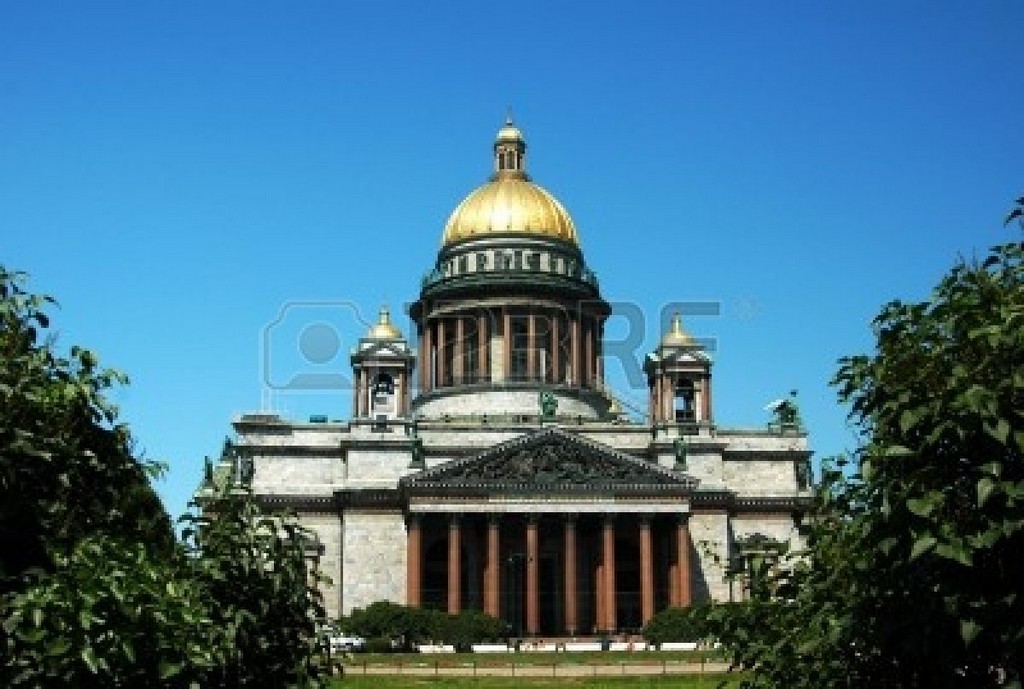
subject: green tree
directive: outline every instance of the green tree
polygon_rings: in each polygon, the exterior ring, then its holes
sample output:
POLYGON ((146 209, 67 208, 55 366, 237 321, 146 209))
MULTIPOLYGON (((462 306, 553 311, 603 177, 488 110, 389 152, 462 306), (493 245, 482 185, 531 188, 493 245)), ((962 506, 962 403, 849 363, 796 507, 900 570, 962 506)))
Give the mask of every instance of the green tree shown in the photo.
POLYGON ((212 686, 225 662, 224 651, 231 643, 207 612, 201 593, 189 576, 184 560, 172 561, 154 559, 142 544, 98 534, 80 539, 69 555, 57 554, 53 572, 34 575, 25 589, 11 596, 3 623, 7 633, 0 673, 0 684, 7 687, 71 686, 76 687, 141 686, 177 687, 212 686))
POLYGON ((925 303, 888 303, 875 320, 876 354, 843 359, 834 383, 863 432, 863 443, 850 476, 843 466, 826 466, 816 511, 810 518, 809 548, 779 576, 779 598, 712 615, 720 636, 734 651, 738 665, 755 669, 747 687, 891 686, 896 687, 1020 687, 1024 656, 1024 471, 1024 244, 1018 242, 995 247, 983 261, 959 260, 925 303))
POLYGON ((313 534, 301 526, 293 516, 269 515, 263 512, 248 490, 229 486, 205 506, 202 516, 188 515, 183 535, 191 566, 190 579, 201 591, 206 612, 227 639, 222 666, 217 671, 215 685, 233 687, 290 686, 319 686, 324 674, 313 661, 320 649, 318 625, 326 618, 318 585, 324 580, 315 572, 316 542, 313 534))
POLYGON ((136 457, 128 426, 117 422, 117 408, 105 398, 105 391, 127 379, 116 371, 100 368, 95 354, 74 346, 66 358, 56 352, 46 309, 54 305, 53 299, 24 291, 25 274, 10 272, 0 265, 0 593, 19 588, 18 578, 30 568, 53 569, 55 553, 69 553, 83 536, 99 532, 126 537, 166 553, 174 546, 170 520, 148 482, 159 467, 136 457))
POLYGON ((643 630, 644 639, 653 644, 660 644, 668 642, 699 642, 708 636, 708 629, 706 619, 709 608, 703 604, 684 608, 668 607, 654 615, 643 630))
POLYGON ((318 686, 322 676, 317 665, 316 622, 324 615, 306 555, 311 536, 288 517, 271 518, 260 511, 249 495, 230 489, 207 506, 212 517, 192 517, 185 543, 177 543, 169 520, 149 482, 158 466, 137 457, 130 433, 104 395, 112 386, 126 382, 122 374, 100 368, 92 352, 73 346, 67 358, 57 353, 45 311, 54 301, 24 291, 25 276, 0 269, 0 686, 148 686, 175 687, 318 686))

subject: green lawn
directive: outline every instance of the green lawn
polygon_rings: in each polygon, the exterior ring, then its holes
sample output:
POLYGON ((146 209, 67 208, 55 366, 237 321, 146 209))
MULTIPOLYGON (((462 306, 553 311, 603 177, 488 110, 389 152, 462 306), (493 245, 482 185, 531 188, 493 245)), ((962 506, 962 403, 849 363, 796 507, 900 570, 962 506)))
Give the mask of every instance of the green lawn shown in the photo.
POLYGON ((380 689, 384 683, 390 689, 504 689, 571 687, 575 689, 713 689, 717 687, 737 688, 741 675, 708 675, 698 676, 671 676, 611 678, 605 677, 567 678, 467 677, 463 678, 441 677, 386 676, 388 677, 351 675, 335 681, 334 689, 380 689))

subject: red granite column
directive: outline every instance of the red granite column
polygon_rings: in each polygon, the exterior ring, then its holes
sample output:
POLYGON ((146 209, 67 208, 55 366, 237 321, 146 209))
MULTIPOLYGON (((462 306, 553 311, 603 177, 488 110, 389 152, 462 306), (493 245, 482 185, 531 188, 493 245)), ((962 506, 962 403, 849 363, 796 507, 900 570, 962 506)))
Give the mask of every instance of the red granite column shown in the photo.
POLYGON ((449 523, 448 548, 448 595, 447 610, 449 614, 459 614, 461 610, 461 535, 458 515, 452 514, 449 523))
POLYGON ((564 585, 565 607, 564 614, 566 631, 571 635, 575 635, 577 631, 577 582, 576 563, 577 559, 576 540, 576 515, 567 515, 564 525, 564 585))
POLYGON ((432 372, 433 362, 432 349, 433 345, 432 326, 430 322, 424 319, 423 344, 423 348, 420 353, 421 392, 430 391, 433 387, 432 372))
POLYGON ((532 382, 537 380, 537 362, 536 339, 536 332, 535 315, 531 312, 527 317, 527 380, 532 382))
POLYGON ((500 616, 499 596, 500 588, 499 533, 500 524, 499 515, 488 515, 487 538, 487 557, 485 569, 484 594, 484 611, 489 615, 496 618, 500 616))
POLYGON ((538 538, 538 524, 535 514, 527 517, 526 536, 526 630, 528 635, 533 636, 539 634, 539 586, 538 569, 539 561, 538 538))
POLYGON ((437 353, 437 357, 435 387, 443 387, 447 385, 446 374, 447 376, 446 355, 446 350, 447 346, 446 339, 446 323, 444 318, 440 318, 437 324, 437 343, 436 347, 437 353))
POLYGON ((603 531, 603 539, 602 556, 604 572, 604 594, 605 630, 611 632, 616 630, 617 624, 616 572, 615 567, 615 526, 614 517, 609 516, 604 520, 603 531))
POLYGON ((590 387, 593 379, 593 362, 594 358, 593 339, 593 325, 587 320, 583 320, 583 336, 584 358, 582 365, 582 370, 581 383, 586 387, 590 387))
POLYGON ((511 344, 512 340, 511 329, 511 315, 508 309, 506 308, 503 315, 503 322, 504 330, 503 339, 504 343, 503 352, 503 380, 507 382, 511 380, 511 344))
POLYGON ((562 383, 564 379, 558 375, 561 362, 561 355, 559 321, 559 313, 557 310, 550 315, 551 343, 550 380, 553 383, 558 384, 562 383))
POLYGON ((480 314, 477 320, 478 344, 478 381, 483 382, 489 380, 489 372, 487 350, 488 352, 488 320, 486 314, 480 314))
POLYGON ((654 580, 651 533, 651 518, 644 514, 640 519, 639 529, 641 596, 642 623, 645 627, 654 614, 654 580))
POLYGON ((464 340, 464 325, 462 317, 457 317, 455 325, 455 338, 453 352, 453 384, 460 385, 465 374, 464 365, 464 355, 465 351, 464 340))
POLYGON ((414 607, 419 607, 421 603, 421 586, 422 544, 421 521, 418 515, 410 514, 407 523, 407 605, 414 607))
POLYGON ((678 570, 678 607, 689 607, 691 603, 690 549, 691 545, 688 521, 688 515, 682 515, 679 520, 676 531, 676 542, 678 570))
POLYGON ((577 315, 570 315, 569 318, 571 335, 570 333, 570 345, 570 363, 572 382, 574 386, 579 387, 581 382, 580 345, 580 323, 577 315))

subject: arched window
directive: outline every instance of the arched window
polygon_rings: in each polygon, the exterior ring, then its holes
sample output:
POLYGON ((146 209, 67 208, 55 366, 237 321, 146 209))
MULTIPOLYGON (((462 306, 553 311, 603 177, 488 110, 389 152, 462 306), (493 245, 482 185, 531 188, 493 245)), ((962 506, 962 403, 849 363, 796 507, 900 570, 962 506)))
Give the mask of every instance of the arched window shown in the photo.
POLYGON ((691 422, 696 420, 695 405, 695 394, 694 385, 692 381, 688 379, 677 380, 674 392, 674 413, 676 422, 691 422))
POLYGON ((394 381, 391 375, 384 373, 379 373, 374 380, 374 395, 389 395, 394 394, 394 381))

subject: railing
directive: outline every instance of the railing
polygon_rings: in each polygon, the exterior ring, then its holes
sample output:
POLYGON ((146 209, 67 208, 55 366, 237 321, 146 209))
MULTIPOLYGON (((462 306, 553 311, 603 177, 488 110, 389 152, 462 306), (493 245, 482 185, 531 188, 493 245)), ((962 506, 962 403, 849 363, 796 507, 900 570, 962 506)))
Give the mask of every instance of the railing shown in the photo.
POLYGON ((596 272, 587 267, 572 273, 545 270, 538 267, 523 266, 510 268, 498 267, 478 268, 472 271, 456 272, 448 274, 436 268, 424 274, 421 280, 421 287, 425 289, 445 281, 451 281, 463 278, 470 278, 484 275, 495 276, 493 275, 516 277, 543 275, 578 281, 595 288, 599 288, 599 282, 596 272))

